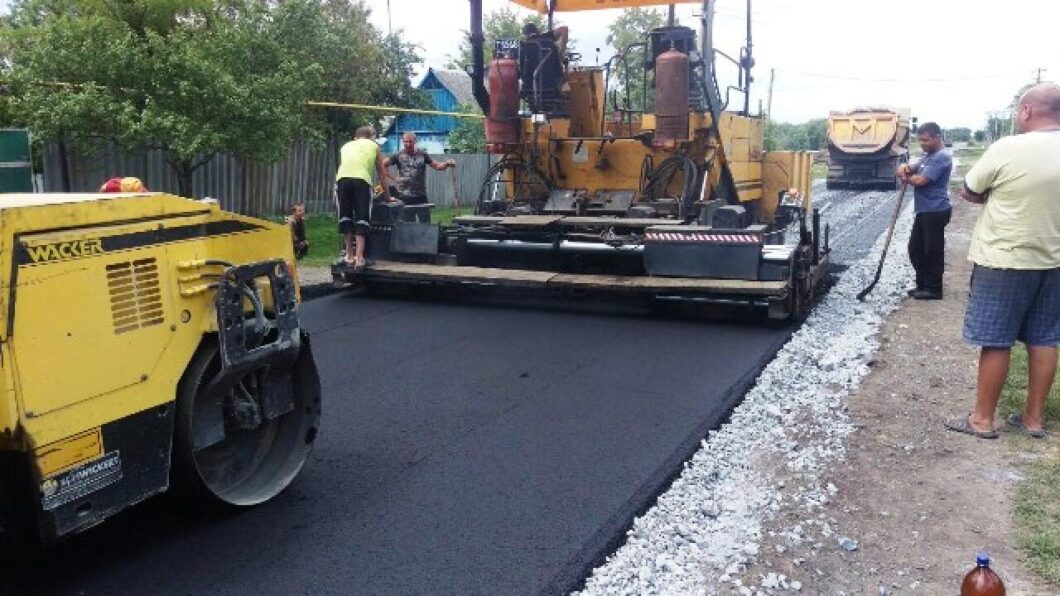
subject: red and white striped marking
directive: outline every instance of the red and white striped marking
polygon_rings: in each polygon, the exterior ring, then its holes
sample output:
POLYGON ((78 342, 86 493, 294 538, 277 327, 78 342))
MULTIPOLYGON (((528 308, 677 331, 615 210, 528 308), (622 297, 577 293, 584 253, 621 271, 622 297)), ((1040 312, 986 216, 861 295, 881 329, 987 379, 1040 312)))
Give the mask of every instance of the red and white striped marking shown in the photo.
POLYGON ((645 240, 651 242, 681 242, 704 243, 724 243, 747 244, 762 243, 762 236, 754 234, 717 234, 695 233, 661 232, 650 232, 645 234, 645 240))

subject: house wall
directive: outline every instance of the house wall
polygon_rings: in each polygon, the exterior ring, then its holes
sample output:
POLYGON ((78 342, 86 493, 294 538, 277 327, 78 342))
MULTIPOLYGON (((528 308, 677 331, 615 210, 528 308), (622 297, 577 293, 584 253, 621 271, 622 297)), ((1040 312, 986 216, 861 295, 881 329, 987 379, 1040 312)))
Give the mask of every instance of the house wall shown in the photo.
MULTIPOLYGON (((388 132, 387 139, 383 147, 385 152, 392 153, 400 149, 402 133, 410 131, 416 133, 420 148, 430 153, 443 153, 449 150, 448 134, 456 128, 457 118, 450 116, 422 115, 417 114, 400 114, 395 120, 388 132)), ((421 84, 420 89, 429 95, 434 109, 438 111, 456 112, 460 107, 455 96, 438 81, 436 77, 429 75, 421 84)))
MULTIPOLYGON (((425 151, 430 154, 443 154, 448 152, 449 149, 448 134, 431 134, 413 131, 417 133, 417 147, 421 150, 425 151)), ((388 155, 398 152, 402 149, 402 141, 400 133, 386 137, 388 138, 382 147, 382 151, 388 155)))

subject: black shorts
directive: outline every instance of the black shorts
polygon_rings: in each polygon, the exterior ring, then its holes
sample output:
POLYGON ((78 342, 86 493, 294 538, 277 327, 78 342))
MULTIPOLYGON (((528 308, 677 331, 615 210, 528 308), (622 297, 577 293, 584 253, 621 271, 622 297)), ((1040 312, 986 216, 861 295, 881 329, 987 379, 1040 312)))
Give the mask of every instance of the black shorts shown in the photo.
POLYGON ((336 191, 338 211, 338 224, 340 234, 354 233, 356 235, 367 236, 370 229, 370 219, 371 189, 369 183, 359 178, 340 178, 336 184, 336 191))

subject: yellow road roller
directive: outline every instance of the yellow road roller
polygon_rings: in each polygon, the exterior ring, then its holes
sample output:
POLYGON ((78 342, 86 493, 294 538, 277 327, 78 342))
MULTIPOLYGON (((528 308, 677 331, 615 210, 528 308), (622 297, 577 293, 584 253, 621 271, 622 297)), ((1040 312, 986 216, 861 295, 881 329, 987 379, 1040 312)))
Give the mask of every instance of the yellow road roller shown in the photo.
POLYGON ((223 211, 215 201, 198 201, 161 193, 0 194, 0 470, 0 534, 35 536, 45 543, 90 528, 117 512, 174 486, 194 497, 232 507, 255 506, 279 494, 299 474, 317 435, 321 410, 320 383, 307 335, 299 323, 299 293, 290 234, 284 226, 223 211))

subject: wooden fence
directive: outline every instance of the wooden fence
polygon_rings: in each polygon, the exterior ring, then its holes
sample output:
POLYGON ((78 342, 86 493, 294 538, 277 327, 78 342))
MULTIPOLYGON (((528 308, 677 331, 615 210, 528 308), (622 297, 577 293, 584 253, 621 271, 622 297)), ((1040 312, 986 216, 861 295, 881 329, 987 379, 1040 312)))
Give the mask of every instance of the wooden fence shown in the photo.
MULTIPOLYGON (((322 145, 296 140, 286 158, 271 164, 260 164, 229 155, 217 155, 206 165, 196 170, 193 176, 192 193, 195 198, 212 197, 218 199, 224 209, 255 216, 284 213, 294 202, 303 202, 310 213, 334 210, 333 193, 334 176, 337 168, 339 143, 333 140, 322 145)), ((89 192, 97 190, 105 180, 115 176, 137 176, 153 190, 177 193, 177 176, 167 164, 162 151, 150 151, 134 154, 123 152, 114 147, 89 157, 68 150, 67 161, 70 189, 63 189, 62 161, 58 144, 46 144, 44 151, 44 192, 89 192)), ((453 159, 457 162, 456 193, 462 207, 474 205, 488 168, 495 159, 485 154, 449 154, 431 156, 438 160, 453 159)), ((454 198, 451 172, 428 170, 427 180, 428 198, 441 207, 451 206, 454 198)))

